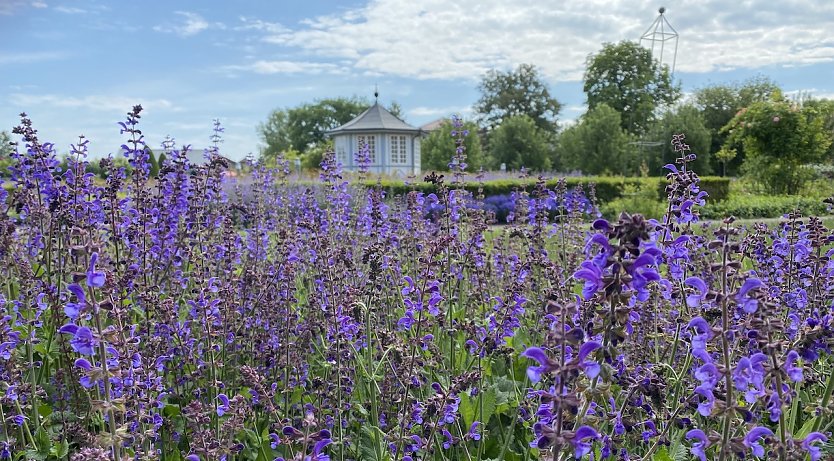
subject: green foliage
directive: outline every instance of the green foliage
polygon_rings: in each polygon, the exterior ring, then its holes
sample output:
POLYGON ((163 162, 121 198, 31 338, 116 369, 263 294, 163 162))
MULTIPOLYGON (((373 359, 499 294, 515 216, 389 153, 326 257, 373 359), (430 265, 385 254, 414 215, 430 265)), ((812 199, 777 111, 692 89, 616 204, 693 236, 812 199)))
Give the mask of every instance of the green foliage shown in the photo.
POLYGON ((639 213, 649 218, 661 218, 666 211, 666 202, 661 200, 658 196, 657 187, 648 182, 637 184, 630 183, 623 186, 621 196, 606 203, 600 208, 605 218, 616 219, 622 211, 632 214, 639 213))
MULTIPOLYGON (((452 135, 453 127, 451 121, 445 120, 438 129, 430 133, 421 143, 421 166, 423 171, 449 171, 448 165, 455 152, 456 146, 455 139, 452 135)), ((473 122, 464 122, 463 129, 468 130, 469 134, 464 139, 465 152, 467 157, 467 171, 477 171, 485 162, 477 125, 473 122)))
MULTIPOLYGON (((779 91, 778 84, 765 77, 756 77, 740 83, 711 85, 697 90, 694 95, 695 106, 701 111, 705 126, 711 134, 710 153, 715 154, 726 144, 727 133, 720 130, 742 109, 747 107, 754 103, 768 100, 773 93, 779 91)), ((714 171, 724 171, 728 174, 733 175, 737 174, 744 157, 743 151, 737 151, 738 155, 725 163, 715 156, 711 159, 714 171)))
POLYGON ((722 202, 707 201, 706 207, 701 208, 700 213, 703 218, 710 219, 722 219, 728 216, 733 216, 743 219, 766 218, 775 218, 780 217, 795 210, 801 210, 803 215, 823 215, 828 213, 827 205, 817 198, 811 198, 800 196, 787 196, 745 195, 747 196, 734 197, 722 202))
MULTIPOLYGON (((834 100, 828 99, 811 99, 803 102, 803 108, 810 108, 816 111, 816 116, 822 119, 824 130, 831 135, 834 136, 834 100)), ((824 157, 826 162, 834 162, 834 142, 829 147, 824 157)))
POLYGON ((158 176, 160 168, 160 165, 153 151, 149 147, 147 149, 149 156, 149 175, 152 179, 158 176))
POLYGON ((631 134, 641 134, 648 128, 653 120, 656 108, 674 103, 680 96, 680 87, 673 84, 668 68, 659 64, 652 56, 649 50, 632 41, 623 41, 617 44, 606 43, 597 55, 590 55, 587 60, 583 89, 586 94, 589 111, 602 104, 606 104, 621 114, 621 127, 631 134))
MULTIPOLYGON (((624 196, 628 187, 634 187, 644 190, 654 191, 654 200, 664 200, 666 196, 665 189, 667 182, 665 178, 651 177, 620 177, 589 176, 585 177, 565 177, 567 187, 571 189, 581 186, 586 193, 593 184, 598 202, 604 204, 624 196)), ((481 187, 485 196, 509 194, 516 190, 524 190, 531 191, 535 186, 536 179, 504 179, 488 181, 483 183, 473 182, 465 182, 460 188, 476 193, 481 187)), ((437 185, 420 181, 407 183, 399 180, 382 179, 379 184, 387 192, 387 196, 404 195, 413 190, 428 193, 437 193, 437 185)), ((730 180, 726 178, 714 177, 702 177, 699 187, 709 193, 708 203, 727 200, 730 190, 730 180)), ((553 189, 557 186, 558 179, 551 179, 546 182, 546 187, 553 189)), ((368 187, 375 187, 378 183, 376 179, 361 183, 368 187)))
POLYGON ((157 158, 157 163, 160 167, 164 166, 166 161, 167 161, 167 156, 165 152, 163 152, 165 151, 161 152, 158 159, 157 158))
POLYGON ((823 159, 832 141, 830 132, 826 132, 822 117, 818 116, 817 110, 812 107, 799 108, 776 93, 770 101, 758 102, 743 110, 732 119, 722 130, 728 134, 726 146, 742 145, 746 156, 743 167, 744 172, 751 178, 760 183, 768 192, 776 194, 795 194, 799 192, 803 184, 813 176, 811 170, 804 166, 810 163, 817 163, 823 159))
POLYGON ((502 72, 495 70, 491 70, 483 77, 479 87, 481 97, 474 107, 481 123, 490 131, 496 128, 510 118, 521 115, 525 115, 534 121, 535 125, 546 132, 556 132, 556 119, 562 105, 554 98, 550 94, 546 84, 542 80, 536 67, 530 64, 520 64, 515 71, 502 72))
MULTIPOLYGON (((321 144, 311 147, 301 156, 302 168, 306 170, 315 170, 319 169, 325 153, 334 149, 331 142, 323 142, 321 144)), ((290 155, 297 155, 296 151, 290 150, 290 155)))
POLYGON ((582 116, 579 122, 563 131, 559 137, 559 147, 557 151, 561 161, 561 169, 569 171, 578 170, 586 174, 594 175, 608 173, 623 175, 632 175, 637 172, 639 165, 634 146, 630 143, 634 138, 621 128, 621 118, 620 113, 603 103, 590 110, 582 116))
POLYGON ((552 165, 550 144, 548 134, 536 124, 535 120, 524 114, 509 117, 497 128, 491 134, 489 147, 494 166, 504 163, 511 169, 519 169, 523 166, 528 169, 536 171, 545 171, 551 169, 552 165))
POLYGON ((0 131, 0 178, 4 177, 9 175, 8 167, 12 164, 11 160, 9 156, 13 151, 11 144, 11 139, 10 134, 6 131, 0 131))
POLYGON ((668 141, 676 134, 681 133, 685 134, 685 143, 690 146, 691 151, 698 156, 689 166, 700 174, 706 175, 712 173, 710 158, 711 135, 705 124, 704 119, 698 108, 692 105, 685 104, 668 111, 651 128, 649 138, 653 140, 666 140, 658 149, 650 149, 648 157, 648 164, 651 174, 663 174, 667 172, 662 170, 663 165, 674 162, 678 155, 674 151, 672 144, 668 141))

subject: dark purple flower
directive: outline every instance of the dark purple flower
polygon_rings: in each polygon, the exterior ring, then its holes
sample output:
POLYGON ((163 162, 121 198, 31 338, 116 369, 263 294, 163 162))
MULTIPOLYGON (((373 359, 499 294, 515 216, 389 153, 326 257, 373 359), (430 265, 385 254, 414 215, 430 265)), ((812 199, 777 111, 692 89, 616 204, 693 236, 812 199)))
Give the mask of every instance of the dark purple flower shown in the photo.
POLYGON ((185 461, 200 461, 200 457, 198 455, 194 454, 191 454, 185 457, 185 461))

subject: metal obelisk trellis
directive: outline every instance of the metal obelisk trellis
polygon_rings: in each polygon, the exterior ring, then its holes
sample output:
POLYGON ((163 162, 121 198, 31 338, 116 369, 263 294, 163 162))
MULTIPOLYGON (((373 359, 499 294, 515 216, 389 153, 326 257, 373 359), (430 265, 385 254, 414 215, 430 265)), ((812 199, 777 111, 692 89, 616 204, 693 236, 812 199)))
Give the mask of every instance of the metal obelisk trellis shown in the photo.
POLYGON ((669 66, 671 74, 674 74, 678 44, 678 34, 668 21, 664 15, 666 8, 661 6, 658 11, 659 15, 652 24, 640 38, 640 44, 646 46, 651 49, 652 55, 659 63, 669 66), (671 59, 668 50, 672 45, 674 46, 671 53, 671 59), (666 46, 669 41, 673 42, 666 46))
MULTIPOLYGON (((652 56, 659 64, 668 66, 670 70, 670 76, 674 76, 677 52, 678 48, 678 34, 665 17, 665 7, 660 7, 658 11, 659 15, 640 38, 640 44, 650 49, 652 56), (666 44, 670 41, 674 42, 673 43, 672 53, 668 51, 672 44, 666 44), (671 65, 667 62, 671 59, 671 65)), ((659 147, 665 143, 662 141, 651 141, 642 139, 631 144, 639 146, 642 158, 646 148, 652 148, 659 147)))

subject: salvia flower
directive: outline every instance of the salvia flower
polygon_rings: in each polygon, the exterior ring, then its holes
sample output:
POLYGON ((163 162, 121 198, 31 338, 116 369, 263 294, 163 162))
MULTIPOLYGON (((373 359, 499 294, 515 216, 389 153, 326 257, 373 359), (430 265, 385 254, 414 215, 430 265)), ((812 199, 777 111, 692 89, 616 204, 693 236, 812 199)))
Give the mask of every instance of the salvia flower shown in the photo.
POLYGON ((767 428, 762 426, 758 426, 751 429, 745 436, 743 440, 743 445, 751 450, 753 455, 760 458, 765 455, 765 450, 763 446, 758 443, 761 438, 773 436, 773 432, 767 428))
POLYGON ((694 429, 686 432, 686 438, 696 440, 691 449, 690 450, 692 454, 699 458, 700 461, 707 461, 706 453, 705 450, 709 447, 710 441, 702 429, 694 429))
POLYGON ((89 328, 85 326, 80 327, 74 324, 67 324, 59 329, 59 333, 74 335, 70 342, 70 344, 73 349, 80 354, 85 355, 94 355, 98 341, 94 336, 93 332, 89 328))
POLYGON ((96 270, 96 266, 99 256, 97 252, 94 252, 90 257, 89 267, 87 271, 87 275, 86 282, 88 286, 97 288, 104 286, 106 277, 104 273, 96 270))
POLYGON ((828 441, 828 437, 820 432, 812 432, 802 441, 801 445, 804 450, 808 452, 811 459, 811 461, 818 461, 821 459, 822 455, 820 447, 813 445, 815 442, 819 442, 824 443, 828 441))

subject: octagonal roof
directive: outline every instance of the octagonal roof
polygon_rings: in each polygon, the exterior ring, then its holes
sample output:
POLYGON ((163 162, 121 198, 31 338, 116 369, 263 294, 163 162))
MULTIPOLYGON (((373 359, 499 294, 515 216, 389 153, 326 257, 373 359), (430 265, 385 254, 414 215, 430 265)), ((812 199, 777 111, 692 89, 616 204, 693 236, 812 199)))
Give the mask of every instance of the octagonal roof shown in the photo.
POLYGON ((404 122, 392 114, 377 102, 372 106, 352 120, 332 130, 325 132, 329 136, 337 135, 343 133, 368 132, 392 132, 411 133, 417 134, 423 131, 404 122))

